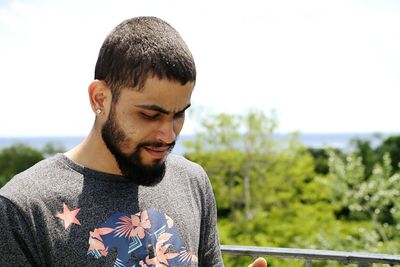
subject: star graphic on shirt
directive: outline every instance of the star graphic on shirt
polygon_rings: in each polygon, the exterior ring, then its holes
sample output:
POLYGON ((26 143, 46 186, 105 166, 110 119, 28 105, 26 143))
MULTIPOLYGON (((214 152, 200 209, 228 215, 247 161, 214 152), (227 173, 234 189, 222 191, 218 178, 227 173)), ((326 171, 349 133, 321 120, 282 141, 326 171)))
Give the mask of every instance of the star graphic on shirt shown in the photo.
POLYGON ((82 225, 76 217, 80 210, 81 209, 76 209, 71 211, 65 203, 63 203, 63 213, 59 213, 54 216, 64 221, 64 224, 65 230, 73 223, 78 225, 82 225))

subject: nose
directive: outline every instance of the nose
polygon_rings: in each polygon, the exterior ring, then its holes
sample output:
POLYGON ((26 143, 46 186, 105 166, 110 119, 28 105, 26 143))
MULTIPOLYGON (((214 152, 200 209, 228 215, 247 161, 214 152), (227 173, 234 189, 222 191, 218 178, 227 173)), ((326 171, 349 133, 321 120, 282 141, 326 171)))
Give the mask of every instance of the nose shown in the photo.
POLYGON ((174 125, 174 120, 169 120, 164 122, 163 122, 159 129, 158 128, 156 139, 157 137, 157 140, 164 143, 169 144, 173 143, 176 139, 177 136, 175 132, 174 125))

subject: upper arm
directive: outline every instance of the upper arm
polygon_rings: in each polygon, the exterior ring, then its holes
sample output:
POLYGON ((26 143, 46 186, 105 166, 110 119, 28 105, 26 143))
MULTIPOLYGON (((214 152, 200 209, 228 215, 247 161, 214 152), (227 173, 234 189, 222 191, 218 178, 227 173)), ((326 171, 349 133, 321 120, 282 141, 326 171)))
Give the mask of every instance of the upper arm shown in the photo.
POLYGON ((223 263, 220 248, 220 243, 218 234, 217 223, 217 212, 215 199, 211 185, 208 177, 205 171, 203 175, 204 179, 204 187, 202 191, 204 195, 202 196, 203 202, 202 212, 200 244, 199 249, 199 266, 223 266, 223 263))
POLYGON ((32 230, 17 207, 9 199, 0 196, 0 266, 7 266, 11 264, 14 266, 39 266, 38 262, 34 259, 38 256, 35 252, 36 245, 32 234, 32 230))

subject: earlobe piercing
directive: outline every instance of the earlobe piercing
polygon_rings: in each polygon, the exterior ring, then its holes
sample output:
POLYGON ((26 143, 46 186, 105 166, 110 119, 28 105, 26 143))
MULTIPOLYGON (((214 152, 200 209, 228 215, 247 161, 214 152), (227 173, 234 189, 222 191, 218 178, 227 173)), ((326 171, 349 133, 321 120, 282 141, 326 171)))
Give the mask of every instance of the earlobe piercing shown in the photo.
POLYGON ((99 114, 102 112, 101 109, 97 108, 99 109, 96 109, 96 113, 99 114))

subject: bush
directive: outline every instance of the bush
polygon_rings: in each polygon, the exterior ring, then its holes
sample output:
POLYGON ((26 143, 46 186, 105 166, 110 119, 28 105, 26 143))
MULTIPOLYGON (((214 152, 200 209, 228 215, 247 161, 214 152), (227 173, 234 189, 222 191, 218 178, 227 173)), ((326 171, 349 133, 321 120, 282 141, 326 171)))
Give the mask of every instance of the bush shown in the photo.
POLYGON ((43 154, 38 150, 24 144, 15 144, 0 151, 0 187, 6 184, 12 177, 18 173, 23 171, 32 166, 44 158, 43 154))

